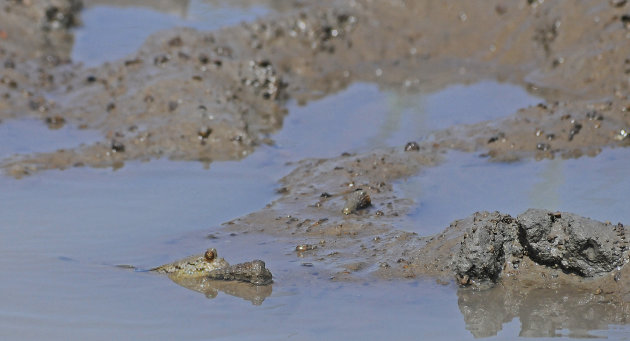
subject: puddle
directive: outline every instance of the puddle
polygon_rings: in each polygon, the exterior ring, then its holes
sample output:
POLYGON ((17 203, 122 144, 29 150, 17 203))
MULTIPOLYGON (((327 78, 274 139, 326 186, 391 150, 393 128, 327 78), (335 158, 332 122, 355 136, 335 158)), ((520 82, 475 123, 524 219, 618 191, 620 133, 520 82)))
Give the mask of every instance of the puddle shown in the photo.
POLYGON ((87 66, 96 66, 108 61, 121 59, 135 52, 144 42, 148 36, 158 31, 176 27, 189 27, 204 31, 215 30, 224 27, 233 26, 245 21, 251 21, 270 12, 267 7, 253 4, 247 6, 244 2, 218 1, 188 0, 160 1, 144 1, 124 2, 111 0, 109 1, 91 1, 81 13, 82 26, 74 30, 75 36, 75 41, 71 55, 71 59, 75 62, 81 62, 87 66))
POLYGON ((298 160, 308 157, 334 157, 345 151, 357 151, 368 150, 376 147, 403 146, 409 141, 422 139, 432 132, 458 124, 471 124, 507 116, 514 113, 521 108, 537 104, 544 101, 530 94, 519 86, 487 80, 467 85, 455 85, 449 86, 436 93, 420 94, 402 94, 392 90, 380 89, 376 84, 360 83, 352 84, 344 91, 324 98, 304 106, 293 104, 289 107, 289 114, 284 120, 282 130, 272 137, 278 147, 283 150, 289 159, 298 160))
POLYGON ((537 161, 527 160, 510 163, 496 163, 472 154, 453 152, 449 153, 447 162, 434 168, 429 168, 417 176, 398 182, 397 187, 400 195, 416 199, 416 208, 408 217, 413 221, 403 228, 427 235, 440 232, 454 220, 466 217, 476 211, 487 210, 517 215, 529 208, 540 208, 578 213, 584 216, 603 221, 609 220, 614 223, 621 222, 630 222, 630 213, 626 208, 627 189, 630 188, 630 179, 626 176, 630 170, 630 150, 626 149, 605 150, 596 157, 587 157, 565 160, 559 159, 537 161))
POLYGON ((438 336, 447 325, 459 324, 456 335, 466 336, 452 288, 424 282, 371 283, 359 286, 349 283, 333 283, 318 275, 318 267, 304 267, 292 250, 295 246, 262 236, 233 237, 219 233, 213 241, 206 238, 221 222, 260 208, 272 197, 277 178, 283 170, 259 163, 256 154, 242 162, 214 163, 208 171, 198 164, 161 161, 129 165, 117 171, 90 169, 74 169, 25 178, 19 181, 4 177, 0 178, 1 251, 0 270, 7 274, 0 283, 0 292, 12 293, 3 298, 0 308, 0 336, 4 339, 67 339, 68 334, 77 339, 93 339, 96 331, 102 339, 147 338, 160 340, 185 339, 235 339, 262 340, 292 337, 307 339, 371 336, 404 338, 410 331, 419 335, 438 336), (246 298, 236 298, 220 290, 214 299, 205 299, 202 294, 184 289, 162 276, 118 268, 116 264, 131 264, 146 269, 190 254, 190 250, 202 250, 211 245, 217 247, 221 255, 234 263, 261 257, 274 270, 275 284, 261 306, 255 306, 246 298), (396 308, 396 314, 383 314, 383 306, 396 308))
MULTIPOLYGON (((512 113, 520 107, 540 102, 522 89, 493 81, 448 88, 437 94, 404 96, 366 84, 356 84, 343 92, 302 107, 292 106, 281 132, 271 136, 277 145, 259 147, 250 157, 238 162, 214 162, 206 169, 203 164, 159 160, 148 163, 130 162, 119 170, 78 168, 46 172, 19 180, 0 176, 0 271, 7 274, 0 283, 0 292, 7 293, 0 304, 0 339, 93 339, 96 334, 103 339, 232 339, 259 340, 292 338, 304 340, 335 339, 446 339, 473 339, 480 323, 473 313, 499 321, 491 330, 500 338, 512 338, 520 334, 527 315, 503 315, 504 305, 484 306, 450 286, 437 285, 432 280, 354 283, 336 283, 322 277, 317 266, 305 268, 293 251, 295 245, 266 236, 250 235, 228 236, 217 230, 221 223, 263 207, 274 199, 278 179, 291 170, 284 163, 310 157, 323 157, 380 146, 399 145, 425 135, 448 124, 477 122, 512 113), (200 251, 215 245, 221 256, 234 263, 261 257, 274 272, 275 282, 268 292, 241 297, 219 288, 206 299, 202 293, 184 289, 160 275, 119 268, 114 265, 134 265, 144 270, 189 255, 193 249, 200 251), (503 110, 493 109, 492 100, 509 98, 502 105, 503 110), (218 239, 207 239, 209 233, 218 239)), ((418 201, 418 210, 409 218, 423 222, 419 233, 435 233, 453 220, 483 208, 517 213, 534 204, 574 211, 597 218, 630 221, 623 204, 624 187, 629 189, 627 151, 610 150, 593 159, 493 164, 472 155, 451 153, 449 162, 398 185, 401 191, 418 201)), ((24 141, 25 136, 38 133, 15 134, 0 155, 49 147, 47 143, 24 141)), ((624 326, 605 332, 608 324, 604 318, 589 329, 601 329, 604 336, 628 329, 624 326)), ((573 323, 559 323, 554 330, 575 328, 573 323)), ((3 121, 3 133, 13 131, 3 121)))
POLYGON ((98 141, 102 139, 99 132, 90 130, 81 130, 71 125, 66 124, 57 129, 50 129, 42 120, 28 119, 21 119, 17 120, 5 120, 0 123, 0 161, 15 154, 29 154, 43 152, 50 152, 60 149, 77 147, 81 143, 89 144, 98 141))

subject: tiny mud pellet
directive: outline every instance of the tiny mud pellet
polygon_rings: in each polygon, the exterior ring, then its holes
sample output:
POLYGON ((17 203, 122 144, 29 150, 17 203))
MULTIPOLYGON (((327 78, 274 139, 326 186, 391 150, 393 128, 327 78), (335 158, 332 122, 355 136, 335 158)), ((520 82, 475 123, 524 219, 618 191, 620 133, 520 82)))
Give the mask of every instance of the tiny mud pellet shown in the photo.
POLYGON ((357 189, 349 195, 347 200, 342 211, 346 215, 353 213, 358 210, 365 208, 371 205, 371 199, 368 193, 361 189, 357 189))
POLYGON ((316 245, 308 244, 299 244, 301 245, 297 245, 295 249, 298 252, 303 252, 313 250, 317 248, 317 246, 316 245))
POLYGON ((414 141, 411 141, 406 144, 404 149, 406 152, 413 151, 419 151, 420 149, 420 147, 418 143, 414 141))

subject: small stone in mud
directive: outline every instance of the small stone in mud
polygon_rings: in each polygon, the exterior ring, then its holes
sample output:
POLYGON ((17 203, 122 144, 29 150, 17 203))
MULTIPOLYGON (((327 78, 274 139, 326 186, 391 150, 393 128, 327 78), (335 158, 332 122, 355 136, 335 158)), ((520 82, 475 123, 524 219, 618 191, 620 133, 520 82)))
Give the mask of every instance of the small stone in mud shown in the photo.
POLYGON ((610 5, 616 7, 622 7, 626 5, 627 1, 628 0, 610 0, 610 5))
POLYGON ((57 115, 55 116, 46 117, 45 121, 49 128, 52 129, 58 129, 62 127, 66 122, 64 118, 60 116, 57 115))
POLYGON ((413 141, 407 143, 404 150, 407 151, 419 151, 420 149, 420 147, 417 142, 413 141))
POLYGON ((124 63, 125 66, 130 66, 140 64, 142 63, 142 60, 140 59, 133 59, 131 60, 126 60, 124 63))
POLYGON ((182 37, 177 36, 168 41, 168 45, 172 47, 179 47, 183 45, 183 40, 180 38, 182 37))
POLYGON ((628 130, 624 129, 620 129, 619 133, 614 136, 614 139, 620 141, 626 139, 629 135, 629 134, 628 130))
POLYGON ((591 111, 587 113, 586 116, 589 120, 600 120, 600 121, 604 119, 603 115, 600 114, 596 111, 591 111))
POLYGON ((201 127, 198 132, 198 136, 201 141, 206 140, 212 132, 212 129, 208 127, 204 126, 205 127, 201 127))
POLYGON ((154 65, 162 65, 166 63, 171 59, 170 56, 166 55, 159 55, 154 58, 154 65))
POLYGON ((578 123, 575 123, 569 133, 569 141, 572 141, 574 136, 578 134, 582 128, 582 124, 578 123))
POLYGON ((369 195, 365 190, 361 189, 357 189, 349 195, 347 200, 342 211, 346 216, 357 211, 357 210, 369 207, 371 204, 371 199, 369 195))
POLYGON ((284 194, 289 193, 289 189, 286 187, 281 187, 275 190, 276 194, 284 194))
POLYGON ((116 140, 112 140, 111 144, 111 148, 113 152, 124 152, 125 150, 125 145, 122 143, 116 140))
POLYGON ((303 252, 312 250, 317 249, 317 247, 316 245, 308 244, 299 244, 301 245, 297 245, 295 249, 298 252, 303 252))

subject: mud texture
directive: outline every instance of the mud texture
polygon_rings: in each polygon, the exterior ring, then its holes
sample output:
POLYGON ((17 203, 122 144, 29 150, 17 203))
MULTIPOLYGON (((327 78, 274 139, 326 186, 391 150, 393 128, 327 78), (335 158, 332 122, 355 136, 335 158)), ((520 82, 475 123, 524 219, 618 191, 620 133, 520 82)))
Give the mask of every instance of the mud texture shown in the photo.
POLYGON ((461 285, 466 285, 473 281, 486 280, 497 281, 507 262, 514 264, 520 263, 512 259, 522 257, 524 252, 523 247, 519 242, 519 228, 517 223, 512 217, 495 212, 491 214, 487 213, 474 214, 472 225, 464 235, 460 247, 453 260, 453 267, 461 285))
POLYGON ((575 273, 581 276, 590 277, 606 274, 628 262, 627 254, 628 248, 625 229, 622 224, 612 225, 596 221, 573 214, 567 213, 554 213, 543 210, 531 209, 517 217, 520 239, 529 257, 537 263, 560 268, 566 272, 575 273))
POLYGON ((353 82, 374 82, 385 88, 406 92, 437 90, 453 82, 465 83, 490 78, 521 84, 546 99, 546 103, 521 110, 513 116, 488 124, 456 127, 435 133, 429 144, 440 150, 482 151, 497 161, 526 157, 574 157, 597 154, 602 147, 628 145, 628 78, 628 29, 622 18, 628 8, 598 1, 510 2, 483 5, 456 1, 371 1, 300 3, 284 4, 276 13, 259 21, 213 32, 200 32, 189 29, 175 29, 154 34, 135 55, 91 69, 69 63, 63 44, 51 43, 52 53, 39 42, 50 40, 50 32, 69 34, 68 28, 80 22, 79 1, 53 0, 43 2, 9 1, 0 13, 3 24, 2 73, 0 120, 30 117, 101 131, 103 141, 49 153, 16 156, 2 162, 2 167, 13 176, 23 176, 42 170, 86 166, 120 168, 125 161, 164 158, 208 162, 243 158, 259 145, 274 143, 268 136, 281 127, 288 98, 303 103, 341 90, 353 82), (25 35, 37 41, 22 42, 24 22, 34 18, 39 22, 36 33, 25 35), (57 9, 48 12, 63 13, 48 19, 45 14, 52 6, 57 9))
POLYGON ((564 286, 597 293, 624 308, 630 294, 626 255, 626 231, 617 225, 600 224, 564 212, 557 218, 533 210, 514 219, 498 213, 480 213, 454 222, 437 236, 424 237, 398 229, 401 219, 415 204, 395 193, 394 183, 439 163, 448 150, 472 151, 497 163, 521 159, 568 158, 597 155, 604 148, 626 147, 630 142, 630 49, 629 5, 624 1, 519 1, 479 2, 418 0, 293 2, 267 18, 214 32, 176 29, 155 33, 133 56, 89 69, 68 60, 68 28, 80 21, 77 2, 68 0, 32 1, 6 1, 0 13, 0 121, 35 117, 52 128, 65 124, 100 132, 103 141, 56 152, 12 156, 0 162, 0 167, 11 176, 24 177, 44 170, 86 166, 119 168, 129 161, 165 158, 206 163, 244 158, 262 144, 273 144, 272 134, 281 128, 289 100, 305 103, 342 90, 354 82, 371 82, 388 89, 408 93, 436 91, 450 84, 492 79, 519 84, 546 101, 502 119, 437 131, 405 146, 342 154, 337 158, 298 161, 293 171, 282 179, 279 198, 265 208, 225 224, 230 233, 260 233, 299 245, 318 245, 299 252, 333 280, 354 280, 369 276, 390 279, 430 276, 451 281, 454 274, 493 281, 521 293, 516 285, 548 289, 564 286), (359 188, 369 193, 371 206, 343 215, 346 196, 359 188), (46 16, 48 6, 54 6, 61 15, 46 16), (458 253, 463 244, 471 258, 458 253), (461 257, 453 266, 453 254, 461 257))
POLYGON ((481 281, 497 281, 504 269, 518 269, 523 258, 527 257, 538 264, 578 275, 582 277, 595 277, 605 275, 629 262, 625 227, 621 224, 615 225, 607 224, 565 212, 554 212, 538 209, 530 209, 515 219, 507 215, 483 212, 474 214, 472 224, 465 233, 459 249, 453 260, 453 267, 461 285, 466 285, 481 281))

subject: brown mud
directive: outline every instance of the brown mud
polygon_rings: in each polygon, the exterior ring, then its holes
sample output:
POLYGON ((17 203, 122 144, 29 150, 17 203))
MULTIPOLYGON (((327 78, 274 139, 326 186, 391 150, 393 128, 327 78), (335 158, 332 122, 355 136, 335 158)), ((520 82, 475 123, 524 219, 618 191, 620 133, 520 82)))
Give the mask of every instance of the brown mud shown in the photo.
MULTIPOLYGON (((289 98, 303 103, 340 91, 355 82, 373 82, 384 88, 413 93, 440 89, 452 83, 467 83, 489 78, 521 85, 547 101, 496 121, 448 128, 418 142, 411 148, 400 146, 318 160, 306 159, 297 163, 294 170, 281 180, 280 198, 259 211, 225 224, 229 232, 265 233, 300 244, 315 245, 296 252, 317 264, 327 265, 333 280, 356 280, 366 275, 389 279, 429 276, 452 281, 451 260, 471 224, 458 220, 438 236, 426 237, 396 229, 397 217, 411 210, 412 200, 396 196, 392 183, 439 163, 449 149, 480 153, 492 161, 508 162, 520 159, 571 158, 596 155, 604 148, 626 147, 630 141, 630 44, 630 5, 623 1, 500 1, 479 3, 455 1, 324 1, 311 6, 296 2, 267 18, 214 32, 174 29, 152 35, 134 56, 90 69, 70 63, 67 29, 76 24, 80 6, 69 0, 32 1, 7 1, 0 12, 0 76, 0 121, 33 116, 50 125, 69 124, 101 132, 102 142, 57 152, 15 156, 0 162, 9 176, 21 177, 45 170, 85 166, 119 168, 127 161, 162 158, 206 162, 241 159, 263 144, 274 144, 269 136, 281 128, 289 98), (358 187, 368 193, 372 206, 343 215, 344 202, 358 187), (37 31, 24 33, 25 20, 38 22, 37 31)), ((526 292, 524 286, 553 290, 561 286, 596 294, 628 310, 627 266, 593 280, 524 258, 516 274, 500 282, 507 296, 514 297, 526 292)), ((469 297, 461 292, 463 305, 469 297)))

